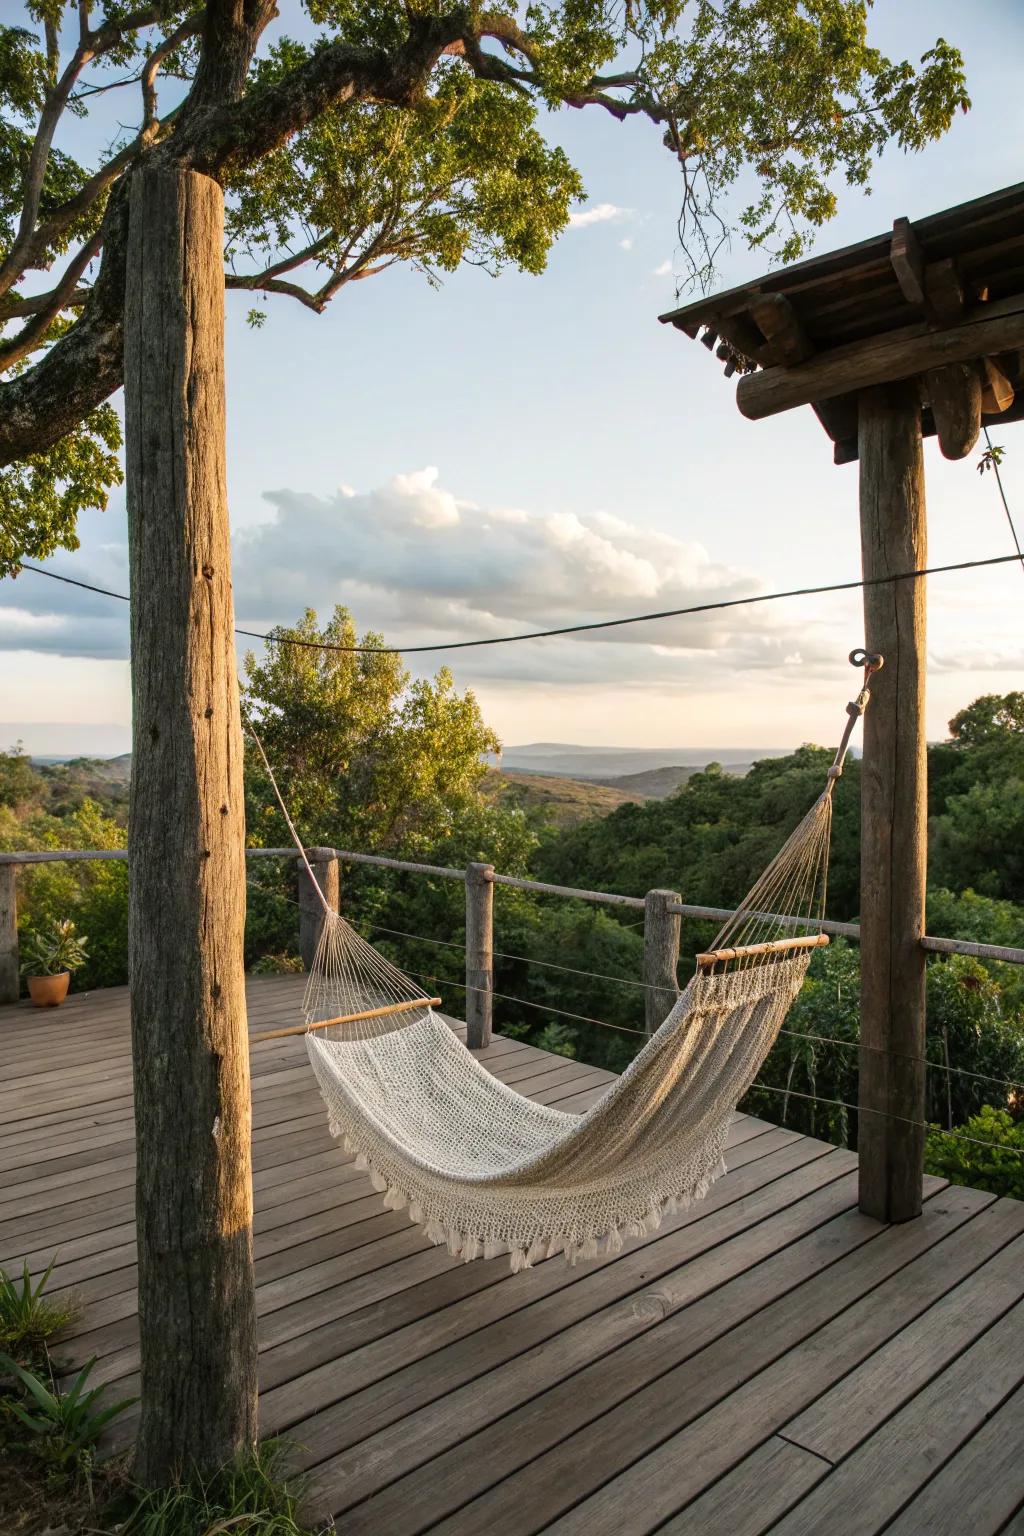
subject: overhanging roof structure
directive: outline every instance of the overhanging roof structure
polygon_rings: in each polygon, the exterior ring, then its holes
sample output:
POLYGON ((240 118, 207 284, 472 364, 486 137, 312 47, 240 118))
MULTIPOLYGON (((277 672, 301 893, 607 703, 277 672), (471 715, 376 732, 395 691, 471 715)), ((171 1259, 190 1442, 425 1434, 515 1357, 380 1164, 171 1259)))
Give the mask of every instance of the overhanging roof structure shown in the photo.
POLYGON ((728 376, 738 372, 737 403, 742 414, 754 420, 803 404, 812 404, 834 444, 837 464, 857 458, 857 390, 921 375, 923 432, 938 433, 944 453, 955 458, 970 450, 962 423, 964 386, 980 390, 980 415, 988 425, 1024 418, 1024 200, 1023 183, 916 221, 897 219, 891 232, 770 272, 756 280, 676 309, 659 317, 716 352, 728 376), (956 401, 947 400, 952 383, 956 401))

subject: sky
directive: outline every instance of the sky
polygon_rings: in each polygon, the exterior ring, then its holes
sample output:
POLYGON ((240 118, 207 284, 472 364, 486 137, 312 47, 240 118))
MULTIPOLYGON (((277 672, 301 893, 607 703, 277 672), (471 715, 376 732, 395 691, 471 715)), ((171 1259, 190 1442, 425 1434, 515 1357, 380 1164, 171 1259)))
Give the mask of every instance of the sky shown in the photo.
MULTIPOLYGON (((678 172, 651 125, 568 110, 548 119, 548 132, 582 170, 589 195, 538 277, 463 269, 436 290, 401 268, 345 289, 321 318, 285 298, 270 300, 263 329, 247 328, 248 295, 227 294, 228 458, 237 623, 257 631, 344 602, 359 625, 402 645, 496 635, 858 577, 857 465, 834 467, 830 443, 809 408, 755 423, 744 421, 715 359, 656 318, 676 301, 678 172)), ((858 593, 796 599, 570 640, 558 639, 415 659, 420 673, 447 663, 507 744, 546 740, 627 747, 786 747, 838 737, 854 678, 845 656, 864 640, 858 593)), ((816 251, 832 249, 1021 179, 1024 106, 1019 80, 1024 11, 1016 0, 876 0, 872 41, 891 54, 916 58, 941 34, 963 48, 974 107, 939 144, 912 158, 889 150, 874 172, 871 194, 840 188, 840 215, 817 235, 816 251)), ((115 754, 131 743, 126 606, 25 573, 0 585, 0 749, 20 739, 30 752, 115 754)), ((1021 687, 1023 571, 1015 567, 934 577, 929 586, 928 735, 942 737, 950 715, 979 694, 1021 687)), ((993 476, 976 474, 977 456, 949 465, 932 439, 925 444, 931 564, 1007 554, 1013 547, 993 476)), ((48 561, 52 570, 127 592, 124 492, 116 491, 106 512, 82 517, 80 550, 48 561)), ((1006 494, 1024 532, 1024 432, 1002 429, 1006 494)), ((767 264, 738 240, 720 257, 719 286, 755 277, 767 264)))

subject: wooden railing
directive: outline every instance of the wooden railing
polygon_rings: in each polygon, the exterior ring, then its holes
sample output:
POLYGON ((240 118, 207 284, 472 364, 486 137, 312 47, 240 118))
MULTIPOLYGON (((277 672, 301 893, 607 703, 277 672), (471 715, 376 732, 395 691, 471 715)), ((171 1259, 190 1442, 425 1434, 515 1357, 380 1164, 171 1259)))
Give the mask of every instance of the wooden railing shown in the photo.
MULTIPOLYGON (((732 910, 685 903, 674 890, 652 890, 643 897, 569 887, 502 874, 488 863, 475 862, 460 869, 324 847, 306 849, 316 880, 333 906, 340 904, 340 865, 360 863, 464 882, 466 897, 465 1009, 468 1041, 474 1047, 483 1046, 492 1038, 494 887, 499 886, 612 906, 627 907, 643 913, 643 981, 645 988, 645 1023, 649 1034, 660 1024, 677 994, 681 917, 723 922, 733 915, 732 910)), ((18 867, 62 861, 127 860, 127 850, 50 850, 0 854, 0 1002, 14 1002, 19 994, 19 970, 16 881, 18 867)), ((319 937, 322 909, 304 866, 298 864, 299 948, 308 969, 319 937)), ((920 941, 926 951, 1024 964, 1024 949, 927 936, 920 941)), ((858 940, 861 932, 856 924, 828 921, 820 925, 827 934, 858 940)), ((298 859, 294 848, 256 848, 247 850, 247 858, 298 859)), ((805 926, 799 918, 778 917, 781 926, 805 926)))

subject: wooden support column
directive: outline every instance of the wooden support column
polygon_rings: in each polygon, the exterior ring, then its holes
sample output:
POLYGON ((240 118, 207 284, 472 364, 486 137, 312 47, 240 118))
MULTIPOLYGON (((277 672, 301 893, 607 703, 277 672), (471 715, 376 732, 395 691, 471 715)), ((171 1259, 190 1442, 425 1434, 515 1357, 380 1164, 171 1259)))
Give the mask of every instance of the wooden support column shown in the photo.
POLYGON ((680 915, 670 912, 669 906, 681 904, 681 896, 672 890, 651 890, 645 895, 643 981, 648 989, 645 995, 645 1025, 647 1036, 652 1035, 663 1022, 674 1005, 678 995, 677 971, 680 943, 680 915))
POLYGON ((465 885, 466 915, 466 1001, 467 1045, 472 1049, 481 1049, 490 1043, 492 1035, 493 981, 493 865, 475 861, 467 867, 465 885))
POLYGON ((135 1116, 141 1407, 134 1476, 146 1487, 162 1486, 193 1465, 207 1471, 250 1449, 256 1440, 256 1313, 252 1253, 251 1108, 243 951, 246 894, 243 775, 227 506, 224 377, 223 189, 211 177, 146 162, 131 175, 124 324, 125 423, 133 706, 128 922, 135 1116))
POLYGON ((13 1003, 17 1001, 20 989, 16 891, 17 865, 0 863, 0 1003, 13 1003))
MULTIPOLYGON (((925 582, 921 579, 864 587, 865 648, 884 654, 885 668, 872 679, 872 700, 865 717, 862 780, 861 947, 861 1046, 859 1068, 859 1201, 862 1212, 885 1221, 903 1221, 920 1214, 922 1202, 923 1123, 925 1107, 925 953, 920 944, 924 931, 926 864, 926 744, 924 720, 925 582)), ((862 391, 859 404, 860 509, 863 573, 866 580, 927 565, 925 503, 919 392, 915 381, 862 391)))
MULTIPOLYGON (((311 970, 323 928, 324 912, 320 898, 303 863, 298 860, 299 936, 300 952, 306 972, 311 970)), ((317 847, 305 850, 318 885, 328 903, 335 911, 339 911, 340 895, 339 867, 334 848, 317 847)))

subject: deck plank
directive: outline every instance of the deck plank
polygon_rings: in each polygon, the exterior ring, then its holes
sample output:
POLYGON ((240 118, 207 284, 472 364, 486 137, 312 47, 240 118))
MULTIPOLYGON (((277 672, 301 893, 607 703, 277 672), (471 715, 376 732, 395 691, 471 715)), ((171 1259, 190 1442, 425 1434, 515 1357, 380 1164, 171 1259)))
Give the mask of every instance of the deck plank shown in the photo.
MULTIPOLYGON (((642 1536, 657 1529, 674 1536, 793 1536, 827 1529, 834 1536, 1024 1533, 1024 1244, 1024 1205, 930 1182, 924 1218, 889 1229, 856 1211, 855 1156, 743 1114, 729 1128, 728 1171, 704 1201, 618 1253, 572 1269, 556 1258, 513 1277, 506 1258, 464 1265, 428 1243, 402 1212, 390 1212, 330 1133, 301 1036, 252 1044, 255 1244, 262 1427, 293 1442, 292 1462, 310 1477, 309 1514, 332 1513, 347 1536, 536 1536, 642 1536)), ((125 988, 72 996, 59 1014, 0 1007, 0 1263, 41 1271, 57 1251, 56 1289, 77 1292, 84 1310, 57 1347, 68 1370, 97 1355, 94 1377, 126 1396, 139 1390, 129 1000, 125 988)), ((540 1101, 580 1113, 605 1092, 613 1074, 499 1035, 479 1057, 502 1081, 540 1101)), ((253 1034, 299 1018, 302 976, 251 978, 248 1027, 253 1034)), ((137 1408, 112 1424, 108 1450, 130 1445, 137 1408)))
MULTIPOLYGON (((1024 1302, 1020 1302, 874 1434, 772 1530, 776 1536, 818 1536, 825 1518, 841 1536, 876 1536, 932 1476, 937 1468, 952 1458, 1019 1387, 1024 1376, 1024 1302), (837 1507, 845 1511, 837 1526, 831 1514, 837 1507)), ((1011 1511, 1024 1493, 1024 1474, 1020 1466, 1020 1441, 1016 1441, 1017 1462, 1006 1510, 1011 1511)), ((946 1526, 949 1531, 978 1528, 973 1518, 962 1526, 946 1526)), ((931 1532, 933 1526, 915 1528, 931 1532)))

